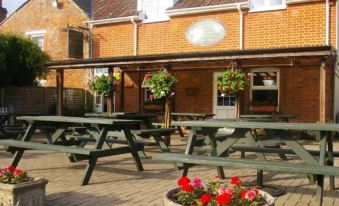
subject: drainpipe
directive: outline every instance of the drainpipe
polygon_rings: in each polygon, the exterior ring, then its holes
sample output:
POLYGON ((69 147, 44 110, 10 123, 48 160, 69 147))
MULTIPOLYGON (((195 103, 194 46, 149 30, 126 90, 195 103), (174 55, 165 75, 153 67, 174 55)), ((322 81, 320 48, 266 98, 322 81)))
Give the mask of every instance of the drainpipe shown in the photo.
POLYGON ((133 55, 136 56, 137 56, 137 52, 138 50, 137 46, 138 42, 137 43, 138 39, 138 26, 133 17, 131 17, 131 22, 133 23, 134 27, 134 32, 133 47, 133 55))
POLYGON ((325 6, 326 12, 326 40, 325 44, 328 45, 329 45, 329 41, 330 37, 329 39, 330 33, 329 29, 330 27, 330 9, 329 0, 326 0, 326 8, 325 6))
POLYGON ((243 13, 241 9, 241 4, 239 4, 241 3, 237 4, 237 8, 239 13, 239 28, 240 32, 239 43, 240 50, 243 50, 243 13))

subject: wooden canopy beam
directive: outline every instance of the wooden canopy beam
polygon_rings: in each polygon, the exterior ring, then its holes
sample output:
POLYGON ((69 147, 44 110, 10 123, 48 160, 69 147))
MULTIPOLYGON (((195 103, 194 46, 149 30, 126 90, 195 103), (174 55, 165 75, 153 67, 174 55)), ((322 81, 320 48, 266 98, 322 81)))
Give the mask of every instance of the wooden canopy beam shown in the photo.
POLYGON ((63 115, 64 111, 63 99, 64 81, 64 71, 63 69, 59 69, 57 70, 56 71, 56 81, 57 89, 56 87, 57 93, 56 110, 56 115, 61 116, 63 115))

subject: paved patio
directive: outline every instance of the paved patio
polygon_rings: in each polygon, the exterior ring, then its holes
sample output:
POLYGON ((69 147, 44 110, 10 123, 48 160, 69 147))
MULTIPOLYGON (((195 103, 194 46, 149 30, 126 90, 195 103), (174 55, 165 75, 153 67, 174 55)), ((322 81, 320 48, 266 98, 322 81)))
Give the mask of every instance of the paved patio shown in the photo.
MULTIPOLYGON (((93 205, 139 205, 148 206, 152 205, 161 206, 163 192, 175 186, 180 173, 171 164, 144 159, 142 160, 145 171, 141 172, 136 172, 135 166, 130 155, 123 155, 104 158, 100 159, 97 165, 90 181, 90 185, 81 187, 80 182, 85 168, 86 162, 70 163, 64 153, 33 151, 27 151, 18 167, 27 171, 32 177, 43 177, 49 179, 47 187, 47 205, 53 206, 80 205, 86 206, 93 205)), ((276 206, 311 205, 315 205, 315 199, 316 185, 308 185, 308 179, 300 175, 269 172, 265 174, 265 183, 286 189, 286 194, 276 199, 276 206)), ((256 171, 249 169, 225 169, 225 174, 229 177, 237 175, 247 184, 251 184, 255 183, 256 175, 256 171)), ((216 169, 200 166, 190 170, 189 177, 200 177, 205 180, 216 175, 216 169)), ((324 196, 324 206, 334 206, 339 205, 339 190, 334 192, 328 191, 328 179, 327 177, 325 182, 326 188, 324 196)), ((3 149, 0 149, 0 167, 7 166, 10 162, 12 155, 8 153, 3 149)), ((181 141, 179 137, 175 136, 172 142, 172 148, 174 151, 183 152, 185 147, 185 142, 181 141)), ((147 155, 152 156, 159 152, 158 148, 146 148, 147 155)), ((339 142, 335 142, 335 149, 339 151, 339 142)), ((306 141, 309 148, 315 148, 312 144, 306 141)), ((339 178, 337 178, 336 187, 339 187, 339 178)), ((235 153, 234 156, 239 156, 239 153, 235 153)), ((294 161, 293 156, 288 157, 294 161)), ((269 158, 277 158, 275 155, 269 158)), ((250 152, 247 156, 251 157, 250 152)), ((339 165, 337 161, 335 165, 339 165)))

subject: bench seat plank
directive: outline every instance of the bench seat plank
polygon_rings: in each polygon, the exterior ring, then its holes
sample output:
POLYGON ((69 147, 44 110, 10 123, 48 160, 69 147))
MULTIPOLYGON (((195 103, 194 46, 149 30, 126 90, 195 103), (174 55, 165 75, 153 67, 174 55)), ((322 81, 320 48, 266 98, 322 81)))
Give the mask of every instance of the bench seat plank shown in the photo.
POLYGON ((177 130, 173 128, 160 128, 158 129, 148 129, 138 130, 134 130, 130 131, 134 134, 139 135, 166 135, 174 133, 177 130))
POLYGON ((161 153, 154 157, 153 156, 153 160, 158 160, 163 161, 183 163, 189 164, 202 165, 218 166, 227 167, 244 168, 259 169, 271 171, 292 173, 309 174, 335 176, 339 176, 339 167, 326 166, 316 165, 312 165, 301 163, 272 162, 266 161, 268 162, 258 161, 259 160, 232 159, 221 157, 213 157, 190 155, 174 153, 161 153))
POLYGON ((52 151, 60 152, 77 154, 84 155, 92 155, 96 152, 100 152, 102 150, 92 149, 83 148, 75 147, 68 147, 57 145, 45 144, 37 143, 27 142, 12 140, 0 140, 0 145, 8 146, 11 147, 16 148, 31 149, 35 150, 52 151))

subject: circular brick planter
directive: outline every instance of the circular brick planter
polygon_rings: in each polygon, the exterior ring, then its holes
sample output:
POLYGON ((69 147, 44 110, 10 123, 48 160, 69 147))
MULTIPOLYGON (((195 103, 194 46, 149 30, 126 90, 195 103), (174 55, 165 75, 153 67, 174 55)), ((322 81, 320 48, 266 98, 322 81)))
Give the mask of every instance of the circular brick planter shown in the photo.
MULTIPOLYGON (((163 197, 164 201, 164 206, 183 206, 180 204, 176 203, 170 199, 174 196, 174 194, 178 192, 180 188, 179 187, 170 190, 164 193, 163 197)), ((264 191, 260 190, 259 189, 259 193, 266 199, 267 203, 265 206, 274 206, 275 199, 268 193, 264 191)))
POLYGON ((34 179, 33 181, 21 183, 19 184, 4 184, 0 183, 0 206, 44 206, 46 201, 45 189, 48 182, 48 180, 40 178, 38 179, 34 179))

